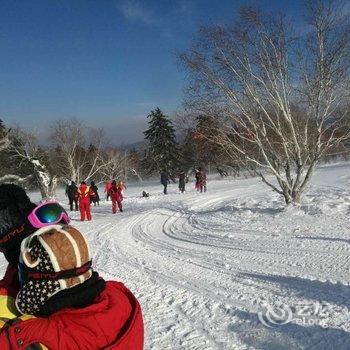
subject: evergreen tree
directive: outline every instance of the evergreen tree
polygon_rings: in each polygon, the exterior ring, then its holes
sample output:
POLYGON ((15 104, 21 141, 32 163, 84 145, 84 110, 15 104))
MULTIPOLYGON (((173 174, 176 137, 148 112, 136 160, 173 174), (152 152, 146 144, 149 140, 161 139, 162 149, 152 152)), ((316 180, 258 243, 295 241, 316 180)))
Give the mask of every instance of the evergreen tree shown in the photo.
POLYGON ((170 175, 174 175, 179 165, 179 148, 176 141, 175 130, 172 123, 167 116, 166 117, 158 107, 148 115, 149 121, 149 128, 144 132, 145 138, 149 143, 143 163, 149 174, 160 172, 164 170, 168 171, 170 175))
POLYGON ((194 133, 195 134, 193 130, 188 130, 181 145, 181 156, 182 154, 181 161, 182 168, 186 173, 189 171, 194 169, 198 164, 196 145, 194 137, 194 133))

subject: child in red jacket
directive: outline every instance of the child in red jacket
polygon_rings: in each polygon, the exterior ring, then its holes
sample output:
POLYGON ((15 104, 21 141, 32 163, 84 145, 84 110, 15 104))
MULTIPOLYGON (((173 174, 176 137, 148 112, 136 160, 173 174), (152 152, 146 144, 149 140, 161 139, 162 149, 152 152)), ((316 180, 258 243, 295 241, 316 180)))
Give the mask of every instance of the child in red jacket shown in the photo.
POLYGON ((14 185, 0 185, 0 247, 10 264, 5 277, 0 283, 0 296, 8 296, 6 306, 8 310, 5 314, 1 312, 5 309, 0 306, 0 350, 46 349, 53 350, 67 349, 72 350, 87 349, 91 350, 104 348, 120 350, 143 350, 143 323, 139 303, 133 295, 121 282, 105 282, 92 270, 90 262, 90 250, 81 234, 71 226, 57 225, 41 229, 24 241, 20 254, 20 246, 22 241, 37 229, 28 221, 28 216, 37 205, 30 202, 23 189, 14 185), (19 313, 11 299, 11 295, 16 297, 16 305, 23 312, 33 312, 33 315, 23 315, 19 317, 19 313), (19 287, 17 264, 20 255, 21 287, 19 287), (30 298, 25 297, 30 292, 30 298), (6 323, 6 319, 12 320, 6 323))
POLYGON ((123 212, 122 204, 123 198, 122 190, 123 191, 125 186, 117 185, 115 180, 114 182, 113 180, 111 189, 109 191, 110 196, 112 200, 112 210, 113 214, 115 214, 117 210, 117 204, 120 211, 121 212, 123 212))
POLYGON ((16 305, 21 314, 36 316, 5 328, 0 335, 0 349, 24 349, 34 343, 51 350, 68 349, 74 350, 83 349, 96 350, 100 349, 139 350, 143 349, 143 324, 140 306, 133 294, 120 282, 106 282, 93 270, 92 266, 90 249, 86 240, 80 232, 71 226, 65 225, 52 225, 40 229, 30 236, 22 241, 20 257, 19 272, 21 286, 16 298, 16 305))

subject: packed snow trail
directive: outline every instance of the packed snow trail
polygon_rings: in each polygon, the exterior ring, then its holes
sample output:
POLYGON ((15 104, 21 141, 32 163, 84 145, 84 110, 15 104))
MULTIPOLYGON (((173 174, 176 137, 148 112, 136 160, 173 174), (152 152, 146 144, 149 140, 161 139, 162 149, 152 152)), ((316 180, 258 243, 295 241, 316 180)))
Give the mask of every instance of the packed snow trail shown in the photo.
MULTIPOLYGON (((80 223, 78 213, 73 213, 72 224, 86 234, 91 245, 96 269, 107 279, 121 280, 135 293, 142 305, 145 324, 145 349, 318 349, 350 349, 350 317, 348 311, 350 304, 350 166, 346 164, 321 167, 316 174, 311 188, 300 207, 285 208, 281 198, 270 190, 257 179, 208 181, 208 193, 198 194, 190 183, 186 194, 178 194, 177 184, 169 187, 169 195, 163 196, 160 184, 131 186, 126 192, 125 211, 112 216, 110 202, 92 208, 93 222, 80 223), (271 328, 265 326, 257 319, 263 304, 275 305, 284 304, 294 307, 301 304, 313 305, 318 302, 327 305, 331 311, 327 315, 327 328, 314 324, 297 324, 292 322, 271 328), (143 189, 151 193, 151 198, 140 198, 143 189)), ((6 264, 2 258, 2 271, 6 264)))

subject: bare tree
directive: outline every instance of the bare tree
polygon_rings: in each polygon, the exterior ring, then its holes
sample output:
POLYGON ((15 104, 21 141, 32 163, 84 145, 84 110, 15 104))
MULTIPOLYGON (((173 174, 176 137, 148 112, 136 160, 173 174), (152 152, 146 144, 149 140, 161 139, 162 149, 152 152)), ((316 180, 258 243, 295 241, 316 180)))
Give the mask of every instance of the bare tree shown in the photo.
POLYGON ((139 181, 143 181, 138 169, 139 160, 132 151, 130 154, 127 150, 122 150, 115 148, 110 147, 105 150, 103 160, 104 166, 100 170, 100 177, 101 181, 107 181, 113 179, 121 179, 127 182, 129 173, 138 178, 139 181))
POLYGON ((104 154, 104 132, 100 129, 91 129, 90 131, 82 126, 82 123, 74 119, 72 120, 61 120, 57 121, 52 130, 50 139, 54 148, 52 155, 56 170, 66 181, 71 180, 78 182, 83 180, 87 181, 98 175, 107 164, 104 154))
POLYGON ((54 151, 52 157, 54 160, 56 170, 66 181, 70 180, 79 181, 81 176, 80 172, 81 166, 80 158, 85 158, 85 138, 83 129, 77 120, 60 120, 55 123, 50 136, 50 140, 54 148, 54 151))
POLYGON ((234 161, 238 161, 256 172, 267 185, 283 196, 287 204, 299 202, 310 181, 316 165, 327 150, 349 138, 349 128, 344 122, 344 114, 340 112, 349 96, 349 24, 332 2, 322 1, 309 1, 306 33, 294 34, 285 17, 264 14, 253 8, 247 7, 241 8, 239 22, 232 26, 222 26, 202 28, 198 42, 188 52, 181 55, 182 60, 191 73, 191 95, 187 104, 199 112, 220 117, 221 122, 215 140, 234 161), (267 177, 270 172, 274 177, 267 177))
POLYGON ((35 180, 39 187, 43 198, 50 198, 55 196, 55 192, 58 182, 73 180, 77 181, 93 179, 98 182, 108 180, 112 178, 126 180, 129 174, 136 176, 142 181, 138 168, 140 161, 137 156, 137 152, 130 152, 107 146, 105 135, 101 129, 90 129, 82 127, 80 122, 76 120, 58 120, 52 129, 50 137, 52 147, 41 147, 35 134, 24 131, 18 127, 10 131, 3 124, 0 129, 0 141, 1 163, 6 163, 0 174, 0 183, 7 182, 12 182, 26 184, 35 180), (15 174, 10 173, 16 168, 15 174))
POLYGON ((114 148, 110 148, 105 151, 103 159, 104 167, 100 169, 101 181, 108 181, 112 179, 121 179, 125 180, 125 173, 127 165, 127 158, 125 152, 119 150, 114 148))
POLYGON ((131 152, 127 154, 126 171, 130 173, 130 174, 138 179, 138 181, 143 182, 143 178, 141 174, 141 168, 140 170, 141 161, 139 153, 135 150, 132 150, 131 152))

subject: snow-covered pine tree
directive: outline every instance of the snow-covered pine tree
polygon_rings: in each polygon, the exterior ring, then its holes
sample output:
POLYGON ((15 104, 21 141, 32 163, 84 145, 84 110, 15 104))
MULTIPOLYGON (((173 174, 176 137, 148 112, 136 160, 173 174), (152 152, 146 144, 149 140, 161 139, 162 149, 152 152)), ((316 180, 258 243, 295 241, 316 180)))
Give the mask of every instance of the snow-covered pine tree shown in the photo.
POLYGON ((157 108, 150 113, 147 118, 149 118, 149 128, 144 132, 145 138, 149 142, 143 164, 149 174, 158 173, 164 170, 168 171, 170 175, 174 175, 179 165, 179 147, 176 139, 175 130, 170 119, 157 107, 157 108))
POLYGON ((16 143, 16 138, 12 137, 13 135, 10 134, 11 129, 7 128, 4 122, 0 119, 0 183, 7 183, 30 184, 32 170, 33 169, 18 161, 14 156, 12 149, 13 144, 16 143))

